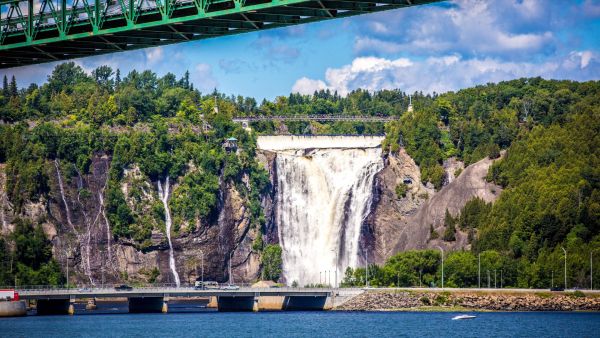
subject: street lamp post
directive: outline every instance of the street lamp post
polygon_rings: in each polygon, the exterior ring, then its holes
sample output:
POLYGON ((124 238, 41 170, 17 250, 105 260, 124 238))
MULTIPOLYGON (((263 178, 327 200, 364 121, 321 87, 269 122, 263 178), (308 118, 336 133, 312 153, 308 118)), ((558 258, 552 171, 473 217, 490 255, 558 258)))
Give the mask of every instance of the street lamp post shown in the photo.
POLYGON ((478 256, 478 288, 481 288, 481 253, 479 253, 478 256))
POLYGON ((596 250, 591 250, 590 253, 590 290, 593 290, 593 252, 596 250))
POLYGON ((442 289, 444 289, 444 250, 439 246, 436 247, 441 251, 441 253, 442 275, 442 289))
POLYGON ((368 253, 369 252, 365 251, 365 285, 368 289, 369 284, 368 281, 368 253))
POLYGON ((229 283, 231 286, 233 281, 232 270, 232 257, 233 251, 231 251, 229 257, 229 283))
POLYGON ((204 289, 204 254, 203 250, 200 250, 201 256, 201 278, 202 286, 204 289))
POLYGON ((564 255, 564 285, 565 291, 567 288, 567 251, 561 246, 562 251, 563 249, 564 255))
POLYGON ((335 270, 335 281, 334 286, 336 289, 337 285, 337 280, 338 260, 338 251, 334 249, 330 250, 335 252, 335 266, 334 264, 335 270))

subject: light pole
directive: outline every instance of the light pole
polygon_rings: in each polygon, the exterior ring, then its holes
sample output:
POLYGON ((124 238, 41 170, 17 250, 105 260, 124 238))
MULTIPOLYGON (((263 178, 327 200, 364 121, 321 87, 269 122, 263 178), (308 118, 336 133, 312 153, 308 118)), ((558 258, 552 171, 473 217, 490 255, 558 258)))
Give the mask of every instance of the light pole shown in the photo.
POLYGON ((201 256, 201 276, 202 288, 204 288, 204 254, 203 250, 200 250, 201 256))
POLYGON ((563 249, 564 255, 564 285, 565 291, 567 288, 567 251, 561 246, 562 251, 563 249))
POLYGON ((590 290, 593 290, 593 252, 596 250, 591 250, 590 253, 590 290))
POLYGON ((365 251, 365 285, 368 289, 369 284, 368 279, 368 253, 369 252, 365 251))
POLYGON ((436 247, 441 251, 441 257, 442 279, 442 289, 444 289, 444 250, 439 246, 436 247))
POLYGON ((335 266, 334 264, 335 270, 335 279, 334 288, 338 287, 337 286, 337 280, 338 260, 338 254, 337 250, 334 249, 330 250, 335 252, 335 266))
POLYGON ((481 253, 479 253, 478 256, 478 288, 481 288, 481 253))
POLYGON ((232 272, 232 258, 233 250, 229 255, 229 283, 231 286, 233 281, 232 272))

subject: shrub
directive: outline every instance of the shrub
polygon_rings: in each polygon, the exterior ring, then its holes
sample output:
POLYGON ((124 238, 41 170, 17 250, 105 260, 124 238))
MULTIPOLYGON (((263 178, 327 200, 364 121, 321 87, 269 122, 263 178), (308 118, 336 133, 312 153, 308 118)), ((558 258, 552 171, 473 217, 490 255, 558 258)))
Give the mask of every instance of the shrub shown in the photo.
POLYGON ((408 186, 406 184, 402 183, 401 183, 396 186, 395 191, 398 199, 405 198, 408 190, 408 186))

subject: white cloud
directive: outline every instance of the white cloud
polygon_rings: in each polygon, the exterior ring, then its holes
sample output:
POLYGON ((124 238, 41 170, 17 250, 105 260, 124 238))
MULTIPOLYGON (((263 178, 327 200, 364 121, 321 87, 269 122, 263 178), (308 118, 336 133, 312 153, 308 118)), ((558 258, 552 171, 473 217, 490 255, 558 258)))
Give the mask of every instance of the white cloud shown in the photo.
POLYGON ((476 85, 524 77, 568 78, 579 80, 597 79, 600 72, 600 57, 589 51, 575 52, 569 54, 567 58, 547 61, 543 63, 521 62, 504 61, 496 58, 480 58, 464 59, 457 55, 448 55, 437 57, 431 57, 421 60, 411 60, 406 58, 390 59, 371 57, 359 57, 354 59, 352 63, 338 68, 330 68, 325 71, 324 80, 303 77, 294 84, 292 91, 306 94, 310 94, 319 89, 329 89, 344 95, 357 88, 363 88, 371 91, 398 88, 407 92, 422 91, 427 93, 452 91, 476 85))
POLYGON ((203 91, 210 91, 218 87, 218 82, 212 73, 212 69, 211 65, 204 63, 198 63, 194 68, 190 75, 192 82, 195 86, 197 88, 203 91))
POLYGON ((565 6, 554 4, 539 0, 486 1, 476 0, 452 0, 440 6, 424 6, 389 12, 357 19, 357 38, 354 43, 354 50, 359 55, 390 55, 402 52, 423 55, 444 55, 450 53, 458 53, 466 57, 501 57, 505 59, 528 59, 532 53, 551 53, 556 46, 556 37, 551 33, 563 24, 559 10, 566 11, 565 6))
POLYGON ((161 47, 154 47, 156 48, 152 48, 146 49, 144 50, 146 58, 146 61, 148 65, 156 64, 163 60, 163 48, 161 47))
POLYGON ((296 81, 292 88, 292 92, 298 93, 306 95, 312 94, 316 91, 320 90, 324 90, 328 88, 324 81, 320 80, 313 80, 306 77, 302 77, 296 81))

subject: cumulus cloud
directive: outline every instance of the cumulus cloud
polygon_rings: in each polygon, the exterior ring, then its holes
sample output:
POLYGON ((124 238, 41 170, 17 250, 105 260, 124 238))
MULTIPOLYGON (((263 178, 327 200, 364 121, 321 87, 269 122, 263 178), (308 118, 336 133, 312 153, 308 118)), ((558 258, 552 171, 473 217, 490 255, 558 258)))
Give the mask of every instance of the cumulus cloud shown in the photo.
POLYGON ((152 48, 144 50, 147 64, 151 65, 154 64, 158 63, 163 60, 163 48, 161 47, 154 47, 156 48, 152 48))
POLYGON ((193 70, 190 74, 191 79, 195 86, 197 88, 203 91, 209 91, 217 88, 219 84, 213 74, 211 65, 204 63, 200 63, 195 66, 193 70))
POLYGON ((499 57, 513 60, 530 58, 531 53, 553 54, 557 44, 557 38, 552 32, 573 23, 568 20, 567 15, 560 15, 570 10, 564 3, 539 0, 512 0, 500 1, 454 0, 441 5, 423 6, 384 13, 376 16, 367 16, 358 18, 356 28, 357 37, 354 43, 354 50, 359 55, 389 55, 401 52, 414 54, 434 56, 457 52, 465 57, 499 57))
POLYGON ((357 88, 363 88, 371 91, 398 88, 407 92, 422 91, 427 93, 452 91, 471 86, 523 77, 541 76, 548 78, 568 78, 580 80, 596 79, 600 73, 600 56, 590 51, 571 52, 566 58, 559 60, 552 60, 542 63, 501 61, 492 57, 465 59, 458 55, 449 55, 437 57, 431 57, 421 60, 412 60, 405 58, 400 58, 392 60, 378 57, 356 57, 352 63, 338 68, 330 68, 326 70, 324 80, 301 77, 293 86, 292 91, 304 94, 312 94, 315 90, 328 89, 344 95, 357 88))

